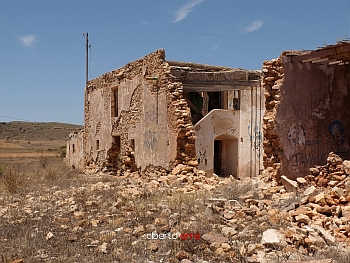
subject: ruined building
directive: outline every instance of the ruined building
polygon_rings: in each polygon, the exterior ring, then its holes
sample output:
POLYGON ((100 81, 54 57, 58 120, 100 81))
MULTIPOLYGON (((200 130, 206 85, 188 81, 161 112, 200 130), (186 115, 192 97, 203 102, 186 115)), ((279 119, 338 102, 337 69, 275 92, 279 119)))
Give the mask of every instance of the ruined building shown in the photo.
POLYGON ((79 133, 71 134, 68 144, 66 162, 69 167, 80 169, 91 167, 113 171, 120 169, 139 170, 143 171, 150 166, 171 170, 178 164, 184 164, 223 176, 233 175, 237 177, 256 176, 262 166, 262 120, 265 102, 261 84, 261 72, 191 63, 166 61, 164 50, 158 50, 146 56, 88 82, 85 89, 84 130, 79 133))
POLYGON ((279 177, 284 174, 291 178, 306 175, 310 167, 325 164, 329 152, 334 152, 344 159, 350 159, 349 135, 350 115, 349 93, 350 81, 350 42, 343 42, 311 51, 284 51, 279 58, 263 62, 263 72, 165 60, 164 50, 159 50, 89 82, 85 91, 85 128, 82 132, 70 135, 67 154, 67 166, 82 169, 89 166, 112 170, 120 169, 143 170, 150 166, 157 166, 169 170, 180 163, 199 168, 207 172, 225 176, 232 175, 237 177, 256 176, 261 169, 270 176, 279 177))
POLYGON ((310 167, 325 164, 329 152, 334 152, 344 159, 349 159, 350 155, 349 137, 350 119, 350 42, 342 42, 335 45, 328 46, 312 51, 284 51, 279 58, 263 62, 263 82, 266 100, 266 111, 263 119, 264 147, 263 160, 266 171, 277 177, 285 175, 291 178, 306 175, 310 167))

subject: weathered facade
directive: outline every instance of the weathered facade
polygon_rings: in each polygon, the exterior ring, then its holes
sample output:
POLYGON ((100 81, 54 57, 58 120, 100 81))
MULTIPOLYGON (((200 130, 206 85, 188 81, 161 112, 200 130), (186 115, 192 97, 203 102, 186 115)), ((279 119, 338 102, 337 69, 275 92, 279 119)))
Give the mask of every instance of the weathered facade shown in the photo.
POLYGON ((271 61, 265 61, 263 65, 263 78, 266 101, 266 113, 263 119, 264 141, 264 166, 276 176, 286 175, 291 178, 305 175, 313 165, 324 165, 329 152, 334 152, 344 159, 349 159, 350 155, 349 137, 350 119, 349 89, 350 85, 350 43, 345 42, 311 51, 304 52, 296 51, 284 51, 279 58, 271 61))
POLYGON ((67 165, 80 169, 91 167, 115 171, 120 169, 143 170, 150 166, 171 170, 176 164, 183 164, 225 176, 231 175, 243 177, 256 175, 262 166, 262 134, 261 129, 265 103, 261 85, 260 72, 190 63, 166 61, 164 50, 158 50, 121 68, 105 74, 88 82, 85 92, 85 108, 84 131, 79 134, 71 135, 67 152, 67 165))
POLYGON ((84 157, 84 150, 83 139, 84 131, 82 130, 83 131, 71 133, 69 136, 69 140, 67 144, 66 153, 67 157, 66 159, 66 163, 67 167, 69 167, 73 169, 77 168, 79 169, 83 169, 85 165, 83 155, 84 157))

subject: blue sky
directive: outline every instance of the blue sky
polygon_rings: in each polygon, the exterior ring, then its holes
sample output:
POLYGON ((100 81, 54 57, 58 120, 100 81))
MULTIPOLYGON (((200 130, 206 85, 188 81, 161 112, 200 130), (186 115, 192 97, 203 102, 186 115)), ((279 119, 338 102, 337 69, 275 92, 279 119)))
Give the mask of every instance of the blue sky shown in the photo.
POLYGON ((31 121, 45 122, 52 121, 83 124, 83 92, 85 84, 85 39, 81 33, 88 32, 91 46, 90 79, 122 66, 160 48, 164 48, 169 60, 185 61, 249 69, 260 69, 264 60, 275 58, 284 50, 314 49, 325 44, 334 44, 337 40, 350 36, 350 0, 296 0, 290 1, 250 0, 88 0, 0 0, 0 121, 11 121, 15 118, 31 121))

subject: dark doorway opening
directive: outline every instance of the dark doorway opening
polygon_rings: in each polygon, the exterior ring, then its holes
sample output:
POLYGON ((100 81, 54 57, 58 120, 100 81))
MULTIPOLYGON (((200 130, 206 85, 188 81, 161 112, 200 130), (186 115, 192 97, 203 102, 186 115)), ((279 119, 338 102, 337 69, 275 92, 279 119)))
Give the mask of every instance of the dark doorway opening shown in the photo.
POLYGON ((233 136, 225 134, 215 137, 214 144, 214 173, 220 176, 226 177, 231 175, 234 177, 238 177, 238 139, 233 136))
POLYGON ((208 104, 208 112, 209 112, 214 109, 221 109, 222 107, 222 99, 221 92, 208 92, 209 99, 208 104))
POLYGON ((222 158, 222 141, 220 140, 214 140, 214 173, 220 176, 221 175, 222 165, 221 166, 222 158))

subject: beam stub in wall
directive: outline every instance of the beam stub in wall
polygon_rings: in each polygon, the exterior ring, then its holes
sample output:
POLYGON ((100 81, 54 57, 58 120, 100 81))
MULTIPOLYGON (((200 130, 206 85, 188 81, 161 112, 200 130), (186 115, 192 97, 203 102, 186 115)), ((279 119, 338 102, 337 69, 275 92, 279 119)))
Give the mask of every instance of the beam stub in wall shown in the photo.
POLYGON ((184 83, 183 86, 184 91, 196 92, 197 91, 213 92, 218 91, 242 90, 249 90, 254 86, 258 86, 262 83, 261 82, 260 80, 252 81, 235 81, 234 83, 226 84, 220 84, 200 83, 184 83))
MULTIPOLYGON (((340 60, 349 60, 350 58, 350 43, 340 43, 340 44, 329 46, 323 48, 303 55, 299 55, 292 57, 292 61, 295 62, 308 63, 306 62, 317 63, 324 63, 329 61, 340 60)), ((337 63, 332 63, 335 64, 337 63)))

